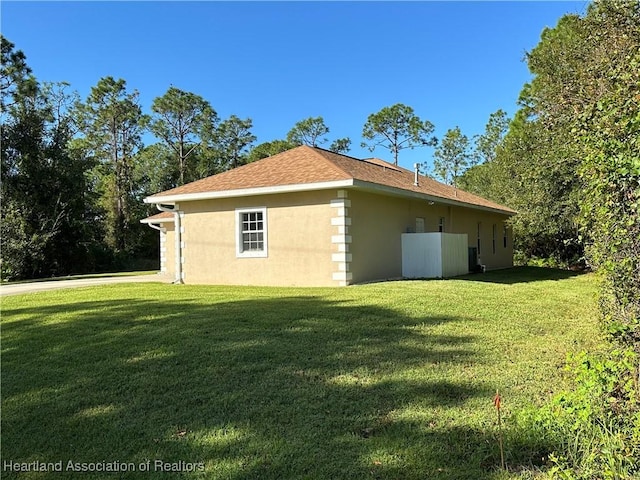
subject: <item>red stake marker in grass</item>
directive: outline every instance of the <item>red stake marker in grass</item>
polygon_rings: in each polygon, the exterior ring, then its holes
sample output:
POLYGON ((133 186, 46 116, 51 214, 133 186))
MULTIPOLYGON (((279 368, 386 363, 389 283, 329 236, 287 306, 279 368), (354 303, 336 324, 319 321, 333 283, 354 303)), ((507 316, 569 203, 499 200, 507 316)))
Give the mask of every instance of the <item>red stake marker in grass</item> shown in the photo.
POLYGON ((498 436, 501 458, 501 465, 503 470, 506 470, 504 458, 503 441, 501 415, 500 408, 501 410, 501 397, 498 390, 496 390, 496 394, 493 401, 495 407, 497 411, 498 425, 498 436))

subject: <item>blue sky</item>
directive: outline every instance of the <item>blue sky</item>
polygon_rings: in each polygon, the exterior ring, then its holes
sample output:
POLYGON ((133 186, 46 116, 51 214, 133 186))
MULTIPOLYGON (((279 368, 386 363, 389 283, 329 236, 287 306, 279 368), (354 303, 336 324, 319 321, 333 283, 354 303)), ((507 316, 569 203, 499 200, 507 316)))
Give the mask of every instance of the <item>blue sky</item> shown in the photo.
MULTIPOLYGON (((362 128, 369 114, 399 102, 411 106, 422 119, 433 122, 438 137, 458 125, 468 137, 482 132, 490 114, 501 107, 511 115, 517 110, 517 98, 524 83, 531 80, 523 56, 538 43, 543 28, 555 26, 559 18, 566 13, 584 13, 587 2, 571 2, 158 2, 19 2, 1 1, 1 32, 26 54, 28 63, 39 81, 67 81, 84 98, 103 75, 126 79, 128 88, 138 90, 143 108, 148 112, 154 98, 165 93, 170 85, 199 94, 209 101, 222 119, 234 114, 252 119, 257 143, 283 138, 296 122, 311 116, 322 116, 330 129, 329 140, 347 136, 352 139, 351 155, 361 158, 371 156, 392 160, 388 151, 379 148, 373 153, 360 147, 362 128)), ((428 147, 400 153, 400 164, 408 168, 415 162, 430 161, 434 150, 428 147)))

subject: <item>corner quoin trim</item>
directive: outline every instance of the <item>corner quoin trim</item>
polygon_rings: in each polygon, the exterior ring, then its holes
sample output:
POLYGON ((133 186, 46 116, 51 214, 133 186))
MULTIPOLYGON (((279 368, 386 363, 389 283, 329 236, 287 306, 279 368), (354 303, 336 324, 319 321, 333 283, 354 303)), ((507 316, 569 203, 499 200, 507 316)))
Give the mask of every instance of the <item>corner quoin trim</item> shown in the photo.
POLYGON ((348 234, 351 223, 351 219, 348 215, 348 210, 351 206, 351 202, 348 198, 348 190, 341 189, 336 192, 336 198, 331 200, 331 206, 335 211, 331 219, 331 225, 337 228, 337 234, 331 235, 331 243, 337 247, 338 253, 332 253, 332 261, 335 267, 332 273, 332 280, 338 282, 338 286, 346 286, 350 284, 353 276, 350 267, 352 256, 350 252, 350 245, 352 241, 352 237, 348 234))

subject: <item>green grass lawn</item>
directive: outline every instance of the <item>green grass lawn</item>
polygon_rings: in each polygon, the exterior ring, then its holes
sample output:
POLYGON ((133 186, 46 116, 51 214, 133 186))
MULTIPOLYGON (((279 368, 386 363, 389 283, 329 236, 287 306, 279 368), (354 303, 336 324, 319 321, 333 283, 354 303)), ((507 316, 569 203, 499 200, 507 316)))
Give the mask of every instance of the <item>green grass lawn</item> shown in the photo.
POLYGON ((176 474, 154 472, 154 461, 204 463, 204 472, 183 473, 182 478, 259 479, 490 479, 518 477, 520 445, 505 444, 509 474, 501 472, 492 397, 499 388, 506 416, 528 403, 537 403, 567 383, 562 370, 566 352, 590 346, 597 341, 594 276, 527 267, 452 280, 388 282, 337 289, 174 286, 154 283, 120 284, 2 298, 2 462, 68 462, 131 462, 137 464, 151 459, 151 473, 58 473, 2 474, 3 478, 175 478, 176 474))

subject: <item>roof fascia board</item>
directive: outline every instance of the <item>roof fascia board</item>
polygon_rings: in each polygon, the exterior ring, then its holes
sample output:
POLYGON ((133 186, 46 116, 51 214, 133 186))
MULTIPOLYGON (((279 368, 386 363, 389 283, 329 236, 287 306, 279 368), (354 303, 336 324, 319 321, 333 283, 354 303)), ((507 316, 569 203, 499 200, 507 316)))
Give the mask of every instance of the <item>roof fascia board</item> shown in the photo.
POLYGON ((389 186, 358 180, 354 180, 354 187, 375 192, 388 194, 389 195, 413 198, 430 201, 437 203, 481 210, 511 216, 515 215, 515 213, 491 207, 472 204, 460 201, 457 201, 441 197, 418 192, 411 191, 389 186))
POLYGON ((334 181, 303 184, 283 185, 230 190, 182 194, 162 196, 151 196, 144 199, 144 203, 163 204, 172 204, 179 201, 188 201, 205 200, 223 198, 242 197, 259 195, 300 192, 307 191, 349 187, 354 183, 353 179, 348 179, 334 181))
POLYGON ((154 219, 150 220, 148 219, 144 219, 140 220, 140 223, 147 224, 156 224, 167 223, 171 223, 175 222, 173 218, 163 218, 161 219, 154 219))

